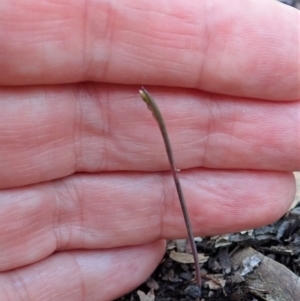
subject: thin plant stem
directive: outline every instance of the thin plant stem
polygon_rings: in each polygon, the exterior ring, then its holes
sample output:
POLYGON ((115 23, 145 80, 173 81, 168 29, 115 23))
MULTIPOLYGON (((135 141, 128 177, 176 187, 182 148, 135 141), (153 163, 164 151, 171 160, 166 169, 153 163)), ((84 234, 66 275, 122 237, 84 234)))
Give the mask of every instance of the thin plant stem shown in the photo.
POLYGON ((151 111, 154 117, 157 122, 161 132, 164 142, 169 161, 177 192, 181 207, 185 222, 189 240, 192 250, 195 265, 196 277, 199 288, 201 288, 201 279, 200 268, 197 249, 196 246, 193 233, 191 224, 183 194, 176 168, 172 150, 165 123, 160 111, 156 103, 153 98, 143 86, 139 91, 141 97, 147 105, 149 110, 151 111))

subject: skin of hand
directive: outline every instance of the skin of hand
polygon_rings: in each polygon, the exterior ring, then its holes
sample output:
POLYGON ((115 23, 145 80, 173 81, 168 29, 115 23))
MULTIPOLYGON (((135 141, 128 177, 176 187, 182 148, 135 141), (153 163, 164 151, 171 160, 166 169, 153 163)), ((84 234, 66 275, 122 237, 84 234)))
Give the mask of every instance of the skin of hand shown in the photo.
POLYGON ((294 198, 295 184, 292 172, 300 169, 300 46, 300 15, 297 10, 270 0, 186 1, 178 0, 100 1, 23 1, 9 0, 1 2, 0 17, 0 162, 0 300, 17 301, 95 301, 112 300, 128 292, 146 280, 159 263, 165 251, 165 239, 186 237, 186 231, 162 139, 155 121, 140 98, 138 91, 141 85, 145 85, 157 101, 166 122, 195 235, 205 236, 258 227, 273 222, 286 212, 294 198))

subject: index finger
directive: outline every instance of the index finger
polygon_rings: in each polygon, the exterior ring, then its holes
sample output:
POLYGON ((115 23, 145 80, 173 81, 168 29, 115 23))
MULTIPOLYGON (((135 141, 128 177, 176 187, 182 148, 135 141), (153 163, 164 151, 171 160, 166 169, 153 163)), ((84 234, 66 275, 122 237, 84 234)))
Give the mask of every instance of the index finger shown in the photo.
POLYGON ((300 81, 299 12, 274 1, 241 1, 237 0, 223 1, 203 1, 165 0, 157 2, 148 0, 105 1, 101 0, 79 2, 74 0, 61 0, 59 5, 52 1, 24 1, 10 0, 1 3, 0 28, 0 85, 47 84, 76 82, 89 80, 103 82, 191 87, 223 94, 279 100, 296 100, 300 98, 300 81))

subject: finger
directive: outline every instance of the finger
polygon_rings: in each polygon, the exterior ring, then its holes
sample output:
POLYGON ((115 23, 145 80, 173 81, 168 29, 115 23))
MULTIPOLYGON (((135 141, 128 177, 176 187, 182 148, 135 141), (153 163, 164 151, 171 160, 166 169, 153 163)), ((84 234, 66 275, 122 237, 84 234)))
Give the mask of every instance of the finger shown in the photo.
MULTIPOLYGON (((14 89, 10 88, 1 89, 0 96, 2 107, 0 123, 0 188, 15 187, 60 178, 79 171, 90 172, 121 170, 146 171, 169 170, 169 165, 159 129, 152 115, 138 95, 138 87, 128 88, 121 86, 112 86, 92 84, 84 84, 77 86, 46 87, 14 89)), ((202 166, 210 168, 233 169, 255 169, 291 171, 300 169, 299 144, 300 102, 272 102, 229 97, 200 93, 194 90, 166 89, 153 89, 153 95, 160 107, 166 122, 178 169, 193 168, 202 166)))
POLYGON ((23 268, 18 269, 0 274, 0 300, 21 301, 39 300, 48 301, 110 301, 127 293, 136 287, 148 278, 159 263, 165 251, 165 244, 162 240, 153 243, 141 246, 122 248, 112 250, 60 252, 55 254, 44 260, 23 268), (132 272, 128 278, 128 271, 132 272))
MULTIPOLYGON (((157 174, 135 173, 92 175, 78 175, 48 183, 21 188, 0 191, 1 204, 0 209, 0 271, 7 270, 38 261, 58 250, 110 248, 123 246, 144 244, 160 239, 172 239, 186 236, 186 229, 172 177, 169 172, 157 174)), ((256 228, 278 219, 287 211, 294 198, 295 192, 295 181, 291 173, 244 171, 191 170, 179 173, 195 235, 206 236, 256 228)))
POLYGON ((53 5, 48 1, 40 1, 22 2, 14 0, 4 2, 1 7, 0 42, 1 47, 0 64, 0 84, 6 85, 65 83, 90 80, 128 84, 146 84, 190 87, 219 93, 269 99, 299 99, 300 95, 299 75, 300 63, 299 33, 300 13, 295 9, 283 6, 275 1, 241 1, 237 0, 225 1, 191 1, 187 4, 184 0, 156 2, 147 0, 114 2, 101 0, 90 2, 65 1, 58 5, 53 5))

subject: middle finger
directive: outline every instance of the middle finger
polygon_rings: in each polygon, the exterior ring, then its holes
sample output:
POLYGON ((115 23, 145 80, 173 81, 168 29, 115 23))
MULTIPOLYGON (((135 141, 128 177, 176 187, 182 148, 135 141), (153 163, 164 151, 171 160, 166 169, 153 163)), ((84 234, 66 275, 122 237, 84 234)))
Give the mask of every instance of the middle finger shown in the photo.
MULTIPOLYGON (((76 172, 125 171, 157 171, 169 169, 166 153, 157 124, 138 95, 138 87, 115 86, 88 83, 84 84, 54 87, 2 88, 0 92, 1 106, 0 133, 0 188, 15 187, 64 177, 76 172)), ((299 169, 300 163, 298 138, 300 117, 299 113, 300 102, 277 102, 243 99, 204 93, 195 90, 152 88, 151 91, 161 109, 167 125, 177 165, 180 169, 200 167, 230 169, 256 169, 290 171, 299 169)))

